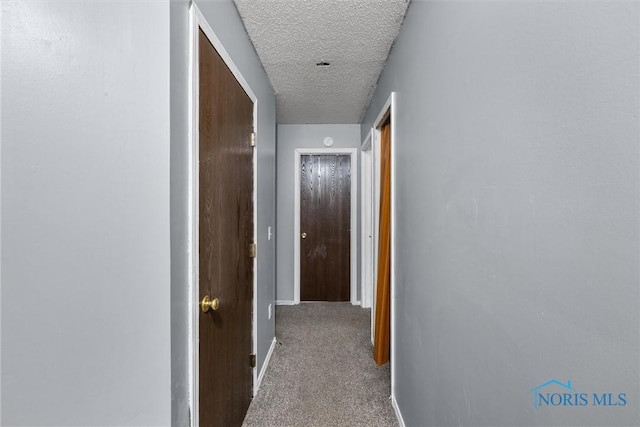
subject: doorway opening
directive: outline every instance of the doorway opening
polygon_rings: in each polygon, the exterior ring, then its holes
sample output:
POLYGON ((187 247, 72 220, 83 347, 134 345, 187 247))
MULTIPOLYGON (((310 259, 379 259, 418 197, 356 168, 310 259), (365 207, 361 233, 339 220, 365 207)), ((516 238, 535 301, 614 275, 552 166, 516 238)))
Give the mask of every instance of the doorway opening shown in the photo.
POLYGON ((367 165, 363 165, 362 184, 363 192, 361 221, 362 231, 362 295, 370 295, 371 311, 371 336, 374 347, 388 346, 388 356, 391 366, 391 396, 394 397, 395 349, 395 313, 394 309, 395 289, 395 244, 393 236, 395 235, 395 154, 395 92, 392 92, 377 117, 370 132, 362 145, 363 160, 367 165), (387 229, 386 253, 382 254, 381 241, 382 236, 381 222, 387 229), (387 294, 380 293, 381 272, 388 276, 387 294), (376 342, 381 331, 380 327, 388 330, 387 343, 376 342), (383 195, 383 174, 387 176, 388 190, 383 195), (387 218, 382 218, 383 204, 387 204, 387 218), (386 318, 385 325, 378 324, 375 319, 386 318), (380 268, 383 261, 387 263, 386 270, 380 268), (387 310, 386 314, 380 316, 380 309, 387 310), (381 295, 386 301, 380 301, 381 295), (387 153, 382 152, 386 147, 387 153))

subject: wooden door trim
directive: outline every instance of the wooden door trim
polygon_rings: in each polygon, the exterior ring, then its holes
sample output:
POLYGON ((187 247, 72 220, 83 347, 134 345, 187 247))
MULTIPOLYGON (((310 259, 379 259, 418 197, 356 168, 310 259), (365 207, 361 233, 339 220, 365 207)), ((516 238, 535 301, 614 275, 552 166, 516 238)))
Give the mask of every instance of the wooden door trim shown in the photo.
POLYGON ((294 304, 300 304, 300 193, 300 164, 302 155, 324 155, 339 154, 350 155, 351 161, 351 191, 350 210, 351 214, 350 223, 351 232, 350 237, 350 302, 355 305, 361 304, 357 299, 357 286, 358 282, 357 267, 358 258, 357 257, 357 234, 358 220, 357 222, 358 179, 357 148, 322 148, 302 149, 295 149, 294 164, 294 246, 294 304))
MULTIPOLYGON (((397 118, 395 113, 396 93, 392 91, 373 124, 373 133, 372 148, 374 155, 374 167, 375 171, 373 175, 374 203, 373 212, 374 222, 373 226, 374 234, 374 251, 372 267, 373 283, 377 283, 377 272, 378 256, 377 251, 379 227, 379 215, 374 214, 380 204, 379 196, 380 192, 380 184, 379 180, 380 170, 381 129, 386 119, 390 118, 391 128, 391 155, 390 172, 391 178, 390 223, 391 232, 390 253, 390 329, 391 333, 390 348, 391 401, 397 414, 399 414, 395 397, 396 347, 396 312, 395 308, 396 286, 395 274, 396 256, 396 181, 396 152, 397 118)), ((372 292, 375 296, 375 286, 372 292)), ((372 310, 372 317, 374 314, 374 310, 372 310)), ((375 323, 372 318, 372 325, 375 323)))
MULTIPOLYGON (((257 126, 258 120, 258 99, 248 83, 197 6, 193 2, 190 7, 189 18, 189 100, 188 122, 189 126, 188 159, 188 246, 189 250, 188 259, 188 295, 189 329, 188 350, 190 426, 195 427, 199 425, 199 355, 198 347, 199 337, 199 280, 198 276, 199 266, 199 223, 199 92, 199 31, 202 30, 252 102, 253 106, 253 126, 256 142, 259 138, 257 126)), ((257 287, 258 267, 257 258, 253 258, 252 341, 253 353, 257 352, 257 287)), ((257 156, 258 144, 253 151, 253 241, 257 243, 257 156)), ((255 397, 257 381, 257 368, 253 368, 253 394, 255 397)))

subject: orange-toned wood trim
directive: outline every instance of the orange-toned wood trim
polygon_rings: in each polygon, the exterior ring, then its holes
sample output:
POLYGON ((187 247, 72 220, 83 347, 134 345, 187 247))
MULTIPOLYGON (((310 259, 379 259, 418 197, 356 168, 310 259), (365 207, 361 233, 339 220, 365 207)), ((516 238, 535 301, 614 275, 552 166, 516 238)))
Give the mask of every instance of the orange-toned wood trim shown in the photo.
POLYGON ((381 127, 381 164, 379 240, 378 263, 374 342, 373 351, 374 359, 379 366, 389 361, 390 343, 390 283, 391 251, 391 126, 389 118, 381 127))

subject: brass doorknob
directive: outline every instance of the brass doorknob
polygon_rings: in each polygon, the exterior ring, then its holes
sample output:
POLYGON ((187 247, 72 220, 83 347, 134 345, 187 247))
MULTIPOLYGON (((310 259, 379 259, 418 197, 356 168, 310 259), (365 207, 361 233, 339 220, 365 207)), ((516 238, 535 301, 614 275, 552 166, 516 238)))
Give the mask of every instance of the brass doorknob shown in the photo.
POLYGON ((210 309, 214 311, 218 310, 220 303, 218 298, 211 299, 209 295, 205 295, 200 303, 201 311, 207 313, 210 309))
POLYGON ((307 234, 303 232, 302 234, 301 232, 301 237, 302 239, 306 239, 307 238, 307 234))

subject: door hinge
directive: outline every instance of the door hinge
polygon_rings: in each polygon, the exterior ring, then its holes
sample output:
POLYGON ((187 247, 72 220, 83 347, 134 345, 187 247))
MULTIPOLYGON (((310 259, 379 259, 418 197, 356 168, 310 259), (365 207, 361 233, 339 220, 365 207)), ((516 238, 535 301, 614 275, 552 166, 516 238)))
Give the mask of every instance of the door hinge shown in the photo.
POLYGON ((252 258, 256 258, 257 254, 257 245, 254 243, 253 243, 249 245, 249 257, 252 258))
POLYGON ((250 366, 251 368, 255 368, 256 366, 256 354, 250 354, 249 356, 250 362, 250 366))
POLYGON ((252 132, 250 138, 250 143, 251 147, 255 147, 256 145, 256 143, 255 132, 252 132))

